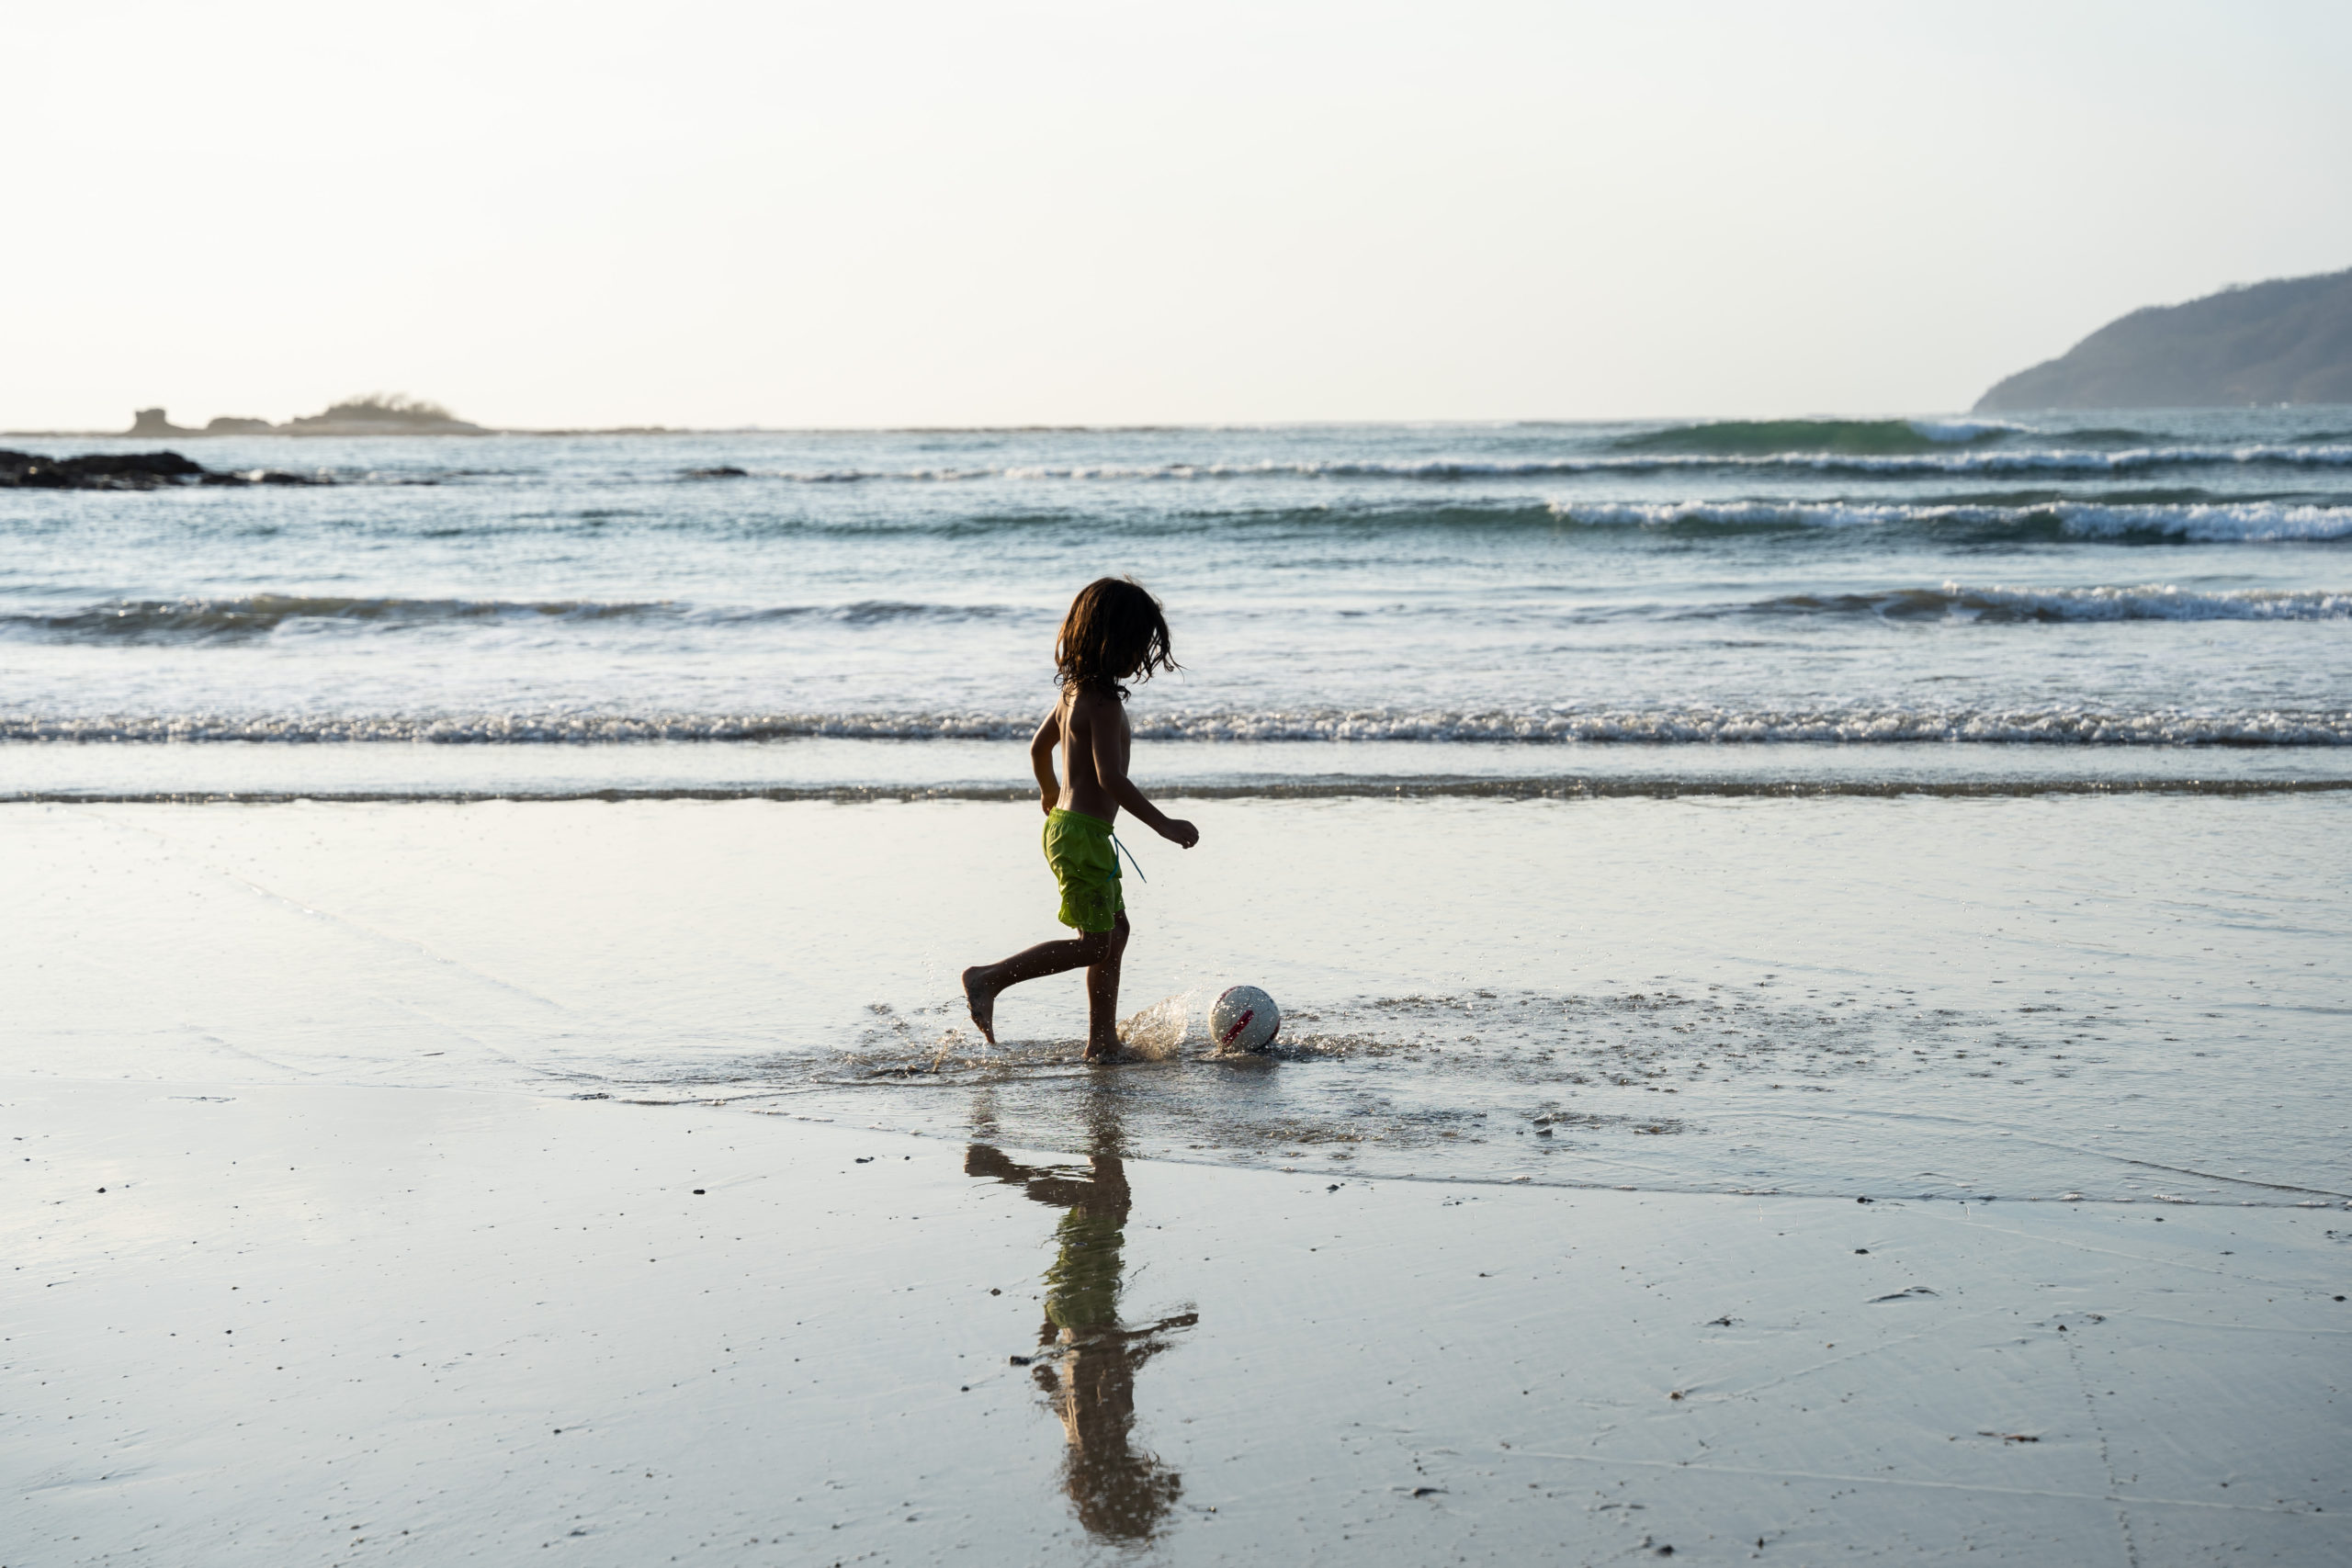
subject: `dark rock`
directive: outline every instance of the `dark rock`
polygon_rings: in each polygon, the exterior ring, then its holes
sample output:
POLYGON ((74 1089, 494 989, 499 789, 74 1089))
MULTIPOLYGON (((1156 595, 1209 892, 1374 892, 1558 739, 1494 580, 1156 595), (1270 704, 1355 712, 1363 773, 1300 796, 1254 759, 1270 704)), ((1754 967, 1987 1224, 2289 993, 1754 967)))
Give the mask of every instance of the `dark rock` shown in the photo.
POLYGON ((177 452, 162 451, 148 453, 120 454, 89 454, 62 460, 59 466, 69 471, 90 476, 118 477, 133 475, 162 479, 177 479, 202 475, 208 470, 177 452))
POLYGON ((269 422, 262 419, 229 416, 220 416, 209 421, 204 430, 205 434, 219 435, 269 434, 277 428, 269 422))
POLYGON ((306 485, 333 483, 324 477, 266 470, 241 473, 210 470, 174 451, 123 454, 88 454, 62 459, 17 451, 0 451, 0 488, 102 490, 144 490, 190 483, 209 485, 306 485))
POLYGON ((65 488, 70 481, 59 471, 51 459, 27 453, 10 450, 0 450, 0 488, 65 488))
POLYGON ((147 490, 206 478, 207 470, 175 451, 130 454, 88 454, 57 461, 56 468, 66 479, 65 489, 147 490))
POLYGON ((684 477, 694 479, 717 479, 748 477, 746 470, 739 467, 728 465, 710 468, 688 469, 684 477))
POLYGON ((168 452, 140 454, 93 454, 61 459, 33 454, 0 451, 0 488, 89 489, 146 489, 201 475, 206 471, 179 454, 168 452))

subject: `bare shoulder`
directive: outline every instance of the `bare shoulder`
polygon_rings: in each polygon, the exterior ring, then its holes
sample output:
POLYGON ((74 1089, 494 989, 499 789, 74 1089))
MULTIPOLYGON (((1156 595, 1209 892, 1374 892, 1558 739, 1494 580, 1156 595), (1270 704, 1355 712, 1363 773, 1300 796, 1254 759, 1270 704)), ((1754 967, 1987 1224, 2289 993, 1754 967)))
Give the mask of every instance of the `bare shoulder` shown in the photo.
POLYGON ((1091 728, 1100 723, 1107 723, 1115 727, 1125 722, 1125 705, 1117 697, 1092 691, 1081 689, 1071 695, 1069 706, 1070 721, 1073 727, 1082 726, 1091 728))

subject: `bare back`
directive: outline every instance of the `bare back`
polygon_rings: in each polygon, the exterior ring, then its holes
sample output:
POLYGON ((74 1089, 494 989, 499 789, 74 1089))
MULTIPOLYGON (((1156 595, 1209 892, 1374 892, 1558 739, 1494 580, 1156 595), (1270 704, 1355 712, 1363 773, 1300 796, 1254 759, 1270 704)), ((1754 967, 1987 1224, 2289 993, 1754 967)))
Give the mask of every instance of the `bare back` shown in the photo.
POLYGON ((1126 777, 1132 736, 1124 703, 1114 697, 1072 686, 1065 689, 1056 711, 1060 740, 1061 807, 1109 822, 1115 821, 1120 807, 1103 777, 1104 764, 1121 781, 1126 777))

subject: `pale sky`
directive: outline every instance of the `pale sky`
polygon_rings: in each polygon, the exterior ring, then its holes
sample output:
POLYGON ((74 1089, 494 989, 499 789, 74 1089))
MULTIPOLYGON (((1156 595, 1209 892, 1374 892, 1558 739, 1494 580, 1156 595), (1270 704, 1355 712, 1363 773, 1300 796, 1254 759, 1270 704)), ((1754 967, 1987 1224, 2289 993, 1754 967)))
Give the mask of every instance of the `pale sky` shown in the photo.
POLYGON ((115 428, 158 402, 183 424, 226 413, 285 419, 366 389, 430 396, 486 424, 849 425, 1515 418, 1946 412, 2129 309, 2352 262, 2352 6, 2335 0, 1746 3, 955 3, 159 4, 0 2, 10 78, 0 102, 7 196, 0 228, 0 428, 115 428))

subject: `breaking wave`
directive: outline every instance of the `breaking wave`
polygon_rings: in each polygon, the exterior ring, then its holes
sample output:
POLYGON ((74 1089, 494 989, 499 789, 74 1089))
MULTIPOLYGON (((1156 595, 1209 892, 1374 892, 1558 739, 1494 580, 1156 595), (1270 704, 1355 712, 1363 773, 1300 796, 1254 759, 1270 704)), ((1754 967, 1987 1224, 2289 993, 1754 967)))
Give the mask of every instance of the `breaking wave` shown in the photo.
POLYGON ((700 609, 675 602, 514 601, 328 596, 264 593, 228 599, 127 600, 55 613, 0 614, 0 635, 54 641, 202 642, 260 638, 290 626, 349 626, 390 630, 452 625, 579 623, 667 619, 742 623, 826 620, 854 626, 912 620, 972 620, 1017 613, 1005 606, 866 601, 828 605, 790 605, 745 609, 700 609))
POLYGON ((1939 589, 1905 589, 1875 593, 1793 594, 1758 603, 1752 609, 1765 614, 1858 614, 1890 619, 1951 619, 1981 622, 2235 621, 2352 621, 2352 593, 2320 591, 2234 591, 2202 592, 2165 585, 2069 589, 1970 588, 1948 581, 1939 589))
POLYGON ((1917 450, 1849 452, 1816 450, 1751 452, 1621 451, 1612 455, 1548 458, 1426 457, 1409 459, 1075 465, 1041 465, 754 470, 743 476, 807 484, 1073 480, 1198 481, 1272 478, 1383 479, 1436 481, 1685 470, 1795 470, 1887 477, 1948 475, 2103 474, 2198 466, 2352 468, 2352 445, 2253 444, 2234 446, 2166 446, 2105 451, 2067 447, 2032 450, 1984 449, 1918 435, 1917 450))
POLYGON ((1779 502, 1599 502, 1559 499, 1549 505, 1555 517, 1586 526, 1708 527, 1725 529, 1894 527, 1957 525, 1980 528, 2049 528, 2082 538, 2126 539, 2137 536, 2207 543, 2331 540, 2352 537, 2352 507, 2258 502, 2221 504, 2117 504, 2062 502, 2020 505, 1779 502))
MULTIPOLYGON (((1139 739, 1193 741, 1356 741, 1688 744, 1831 743, 1862 745, 1930 742, 2265 747, 2352 745, 2352 709, 2213 711, 2172 707, 2122 712, 2063 706, 2001 708, 1870 706, 1735 708, 1694 705, 1620 709, 1563 707, 1533 711, 1306 708, 1260 712, 1205 711, 1136 717, 1133 730, 1139 739)), ((452 744, 589 744, 650 741, 736 741, 826 738, 850 739, 1025 739, 1035 728, 1035 714, 954 713, 594 714, 523 713, 447 715, 109 715, 87 716, 0 716, 0 740, 134 742, 395 742, 452 744)))
POLYGON ((1984 444, 2024 430, 2007 421, 1792 420, 1719 422, 1675 427, 1623 437, 1613 444, 1619 450, 1735 456, 1793 453, 1826 453, 1847 455, 1888 455, 1929 452, 1944 446, 1984 444))
POLYGON ((660 604, 572 602, 509 602, 322 596, 266 593, 230 599, 127 600, 51 615, 19 614, 0 617, 0 628, 52 636, 63 639, 175 640, 241 637, 266 635, 292 621, 334 621, 386 626, 501 619, 588 620, 636 615, 662 609, 660 604))

